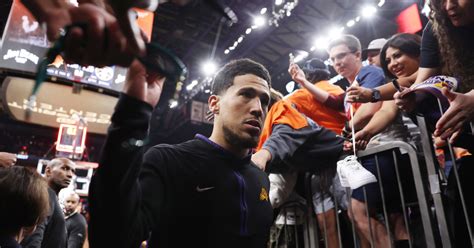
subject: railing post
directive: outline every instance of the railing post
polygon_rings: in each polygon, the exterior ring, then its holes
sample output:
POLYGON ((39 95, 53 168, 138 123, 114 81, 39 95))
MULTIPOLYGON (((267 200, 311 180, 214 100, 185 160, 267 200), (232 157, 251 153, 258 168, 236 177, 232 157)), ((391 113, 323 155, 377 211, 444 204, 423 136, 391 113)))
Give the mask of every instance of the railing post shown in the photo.
POLYGON ((440 186, 440 181, 439 176, 437 172, 437 162, 434 157, 434 150, 431 137, 427 129, 426 123, 424 117, 417 116, 417 120, 418 124, 421 134, 421 142, 427 170, 430 189, 431 194, 433 199, 438 226, 443 247, 448 248, 452 247, 451 239, 446 219, 446 215, 443 203, 440 186))

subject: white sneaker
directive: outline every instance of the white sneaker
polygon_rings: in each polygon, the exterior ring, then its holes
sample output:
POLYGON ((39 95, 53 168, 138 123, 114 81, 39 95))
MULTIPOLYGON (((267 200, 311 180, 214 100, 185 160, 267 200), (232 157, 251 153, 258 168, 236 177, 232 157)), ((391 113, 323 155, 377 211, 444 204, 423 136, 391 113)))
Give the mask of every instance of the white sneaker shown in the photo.
POLYGON ((350 187, 348 180, 343 169, 345 166, 345 159, 337 162, 337 173, 339 176, 339 178, 341 186, 345 188, 350 187))
POLYGON ((347 157, 343 160, 337 161, 337 170, 340 176, 341 185, 344 187, 349 187, 353 190, 370 183, 377 182, 377 180, 375 176, 361 165, 357 160, 355 156, 352 155, 347 157))
POLYGON ((297 180, 297 172, 289 172, 291 173, 277 174, 272 174, 274 173, 269 174, 270 187, 269 194, 269 199, 271 204, 273 208, 277 208, 281 205, 286 202, 291 193, 292 193, 297 180))

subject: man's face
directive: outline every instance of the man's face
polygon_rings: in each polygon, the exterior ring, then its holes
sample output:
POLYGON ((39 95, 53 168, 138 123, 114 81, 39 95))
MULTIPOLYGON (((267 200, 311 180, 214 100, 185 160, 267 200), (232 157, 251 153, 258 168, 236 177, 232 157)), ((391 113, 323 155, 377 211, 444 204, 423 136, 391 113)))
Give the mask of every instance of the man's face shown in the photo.
POLYGON ((217 106, 219 114, 219 122, 222 127, 224 138, 227 143, 237 148, 254 148, 258 143, 260 134, 262 130, 264 121, 268 108, 270 97, 270 93, 268 83, 263 79, 252 74, 247 74, 236 76, 232 86, 219 96, 217 106))
POLYGON ((367 59, 370 65, 372 65, 376 66, 381 67, 380 60, 380 51, 378 50, 371 50, 367 52, 367 59))
POLYGON ((473 0, 444 0, 443 3, 444 10, 446 11, 448 17, 452 23, 455 27, 470 26, 474 26, 474 5, 473 0))
POLYGON ((75 174, 75 165, 72 163, 67 162, 69 163, 63 163, 60 165, 47 167, 46 171, 46 175, 49 183, 53 188, 57 189, 61 189, 67 187, 70 183, 72 179, 75 174))
POLYGON ((77 196, 75 195, 69 195, 69 196, 65 198, 65 213, 68 215, 72 214, 77 208, 79 204, 79 200, 77 196))
POLYGON ((336 72, 340 75, 346 78, 351 79, 357 74, 361 66, 360 55, 361 57, 360 51, 354 52, 351 51, 348 46, 344 44, 340 44, 331 48, 329 52, 329 56, 333 66, 336 72))

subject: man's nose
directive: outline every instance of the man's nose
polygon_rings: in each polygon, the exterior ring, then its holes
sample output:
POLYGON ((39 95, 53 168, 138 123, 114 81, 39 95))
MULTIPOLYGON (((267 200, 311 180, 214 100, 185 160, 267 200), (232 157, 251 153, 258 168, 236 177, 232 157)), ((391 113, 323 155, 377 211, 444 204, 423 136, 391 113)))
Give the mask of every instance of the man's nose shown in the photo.
POLYGON ((254 116, 258 117, 262 116, 263 112, 263 107, 260 99, 258 98, 256 98, 252 100, 251 112, 254 116))

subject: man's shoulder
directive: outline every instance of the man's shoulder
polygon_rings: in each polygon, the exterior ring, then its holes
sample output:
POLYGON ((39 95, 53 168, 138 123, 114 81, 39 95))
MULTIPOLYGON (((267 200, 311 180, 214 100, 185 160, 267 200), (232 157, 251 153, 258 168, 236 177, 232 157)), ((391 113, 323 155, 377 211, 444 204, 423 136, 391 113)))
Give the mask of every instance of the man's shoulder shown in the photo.
POLYGON ((77 212, 75 213, 69 217, 65 219, 67 224, 77 225, 75 224, 79 223, 85 225, 87 225, 87 222, 85 218, 81 213, 77 212))
POLYGON ((369 74, 373 74, 384 75, 383 70, 379 67, 372 65, 365 65, 367 66, 363 66, 360 71, 359 76, 361 76, 369 74))
POLYGON ((182 152, 186 152, 191 151, 198 149, 202 142, 201 142, 197 139, 192 139, 190 140, 176 144, 158 144, 150 148, 151 149, 159 151, 182 152))
POLYGON ((363 86, 369 88, 374 88, 379 86, 385 84, 385 78, 383 70, 380 68, 372 65, 368 65, 363 67, 362 67, 356 79, 362 87, 363 86))
POLYGON ((183 161, 190 157, 195 155, 200 154, 203 149, 202 147, 203 145, 201 141, 197 139, 193 139, 181 143, 175 144, 158 144, 150 148, 147 152, 147 156, 158 156, 162 158, 168 157, 169 158, 179 158, 183 161))

